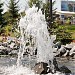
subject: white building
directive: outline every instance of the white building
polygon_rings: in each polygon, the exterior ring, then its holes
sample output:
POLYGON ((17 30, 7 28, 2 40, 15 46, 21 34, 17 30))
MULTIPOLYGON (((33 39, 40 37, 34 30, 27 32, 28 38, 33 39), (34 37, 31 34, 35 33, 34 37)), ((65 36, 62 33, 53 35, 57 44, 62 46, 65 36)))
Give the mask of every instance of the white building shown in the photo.
POLYGON ((75 12, 75 0, 52 0, 55 1, 54 9, 55 8, 57 8, 57 11, 68 11, 75 12), (68 8, 72 7, 72 9, 70 9, 68 8))
POLYGON ((59 13, 60 17, 61 18, 65 18, 65 16, 69 17, 73 17, 75 14, 75 0, 52 0, 55 1, 54 8, 58 8, 56 10, 58 15, 59 13))

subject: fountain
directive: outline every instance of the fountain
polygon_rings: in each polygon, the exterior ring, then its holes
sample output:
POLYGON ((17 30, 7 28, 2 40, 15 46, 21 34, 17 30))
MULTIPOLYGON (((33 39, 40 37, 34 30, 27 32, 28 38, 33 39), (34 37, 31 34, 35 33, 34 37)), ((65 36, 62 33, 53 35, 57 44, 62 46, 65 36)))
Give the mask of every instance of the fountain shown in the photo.
POLYGON ((45 17, 42 13, 41 9, 40 8, 38 12, 38 8, 34 6, 33 7, 28 9, 26 12, 26 16, 21 18, 19 23, 19 27, 21 35, 21 39, 20 48, 18 56, 17 65, 20 66, 22 62, 21 61, 22 57, 23 59, 23 55, 27 48, 28 49, 29 49, 30 52, 29 57, 30 58, 31 53, 33 56, 33 51, 34 53, 37 48, 37 63, 40 62, 50 63, 48 62, 50 61, 48 60, 53 61, 53 57, 54 57, 53 51, 54 49, 52 47, 54 39, 55 41, 55 36, 49 36, 48 30, 47 29, 47 25, 45 19, 45 17))
MULTIPOLYGON (((37 48, 37 56, 36 54, 37 63, 41 62, 48 63, 49 66, 49 61, 53 62, 54 55, 53 50, 54 50, 52 46, 53 46, 53 41, 54 41, 56 37, 54 36, 49 36, 48 30, 47 29, 47 25, 45 19, 45 17, 42 13, 41 9, 38 10, 38 8, 34 6, 33 7, 26 10, 26 16, 21 18, 19 24, 19 29, 21 34, 20 38, 21 42, 20 43, 20 47, 18 55, 17 63, 16 67, 15 65, 11 67, 7 67, 4 69, 5 68, 1 68, 5 70, 1 73, 4 75, 28 75, 32 74, 30 75, 35 75, 34 71, 30 69, 32 68, 29 66, 29 68, 23 66, 22 63, 23 55, 26 50, 29 50, 29 54, 28 57, 29 55, 29 60, 31 60, 31 55, 34 56, 34 53, 37 48)), ((52 75, 50 74, 52 73, 48 74, 48 75, 52 75)))
POLYGON ((40 9, 38 12, 38 7, 37 9, 34 5, 33 7, 28 9, 26 12, 26 16, 20 19, 19 28, 20 26, 21 39, 21 43, 20 47, 19 56, 18 60, 22 58, 23 58, 23 53, 24 55, 25 48, 27 48, 27 47, 31 50, 32 53, 33 51, 34 53, 35 49, 37 49, 37 62, 47 62, 52 59, 53 59, 53 47, 52 49, 53 41, 55 40, 55 36, 51 36, 50 37, 47 29, 46 20, 45 22, 45 17, 46 16, 42 15, 42 11, 40 9), (29 45, 27 46, 26 45, 26 43, 29 43, 29 45), (54 37, 54 39, 52 38, 54 37))

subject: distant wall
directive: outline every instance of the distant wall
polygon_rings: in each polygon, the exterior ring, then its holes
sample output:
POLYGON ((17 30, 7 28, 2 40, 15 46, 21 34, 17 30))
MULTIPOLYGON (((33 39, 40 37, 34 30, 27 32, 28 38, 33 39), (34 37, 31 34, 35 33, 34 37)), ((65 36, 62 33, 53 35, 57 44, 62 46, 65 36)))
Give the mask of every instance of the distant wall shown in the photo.
POLYGON ((61 11, 61 0, 52 0, 57 2, 55 3, 53 8, 55 8, 53 9, 57 8, 56 11, 61 11))

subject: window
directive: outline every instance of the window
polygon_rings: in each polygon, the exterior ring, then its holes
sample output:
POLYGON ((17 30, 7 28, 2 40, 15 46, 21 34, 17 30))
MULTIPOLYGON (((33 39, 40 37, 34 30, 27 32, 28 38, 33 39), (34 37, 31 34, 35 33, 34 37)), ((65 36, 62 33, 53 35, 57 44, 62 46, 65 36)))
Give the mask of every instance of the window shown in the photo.
POLYGON ((68 11, 68 3, 65 1, 61 1, 61 11, 68 11))
POLYGON ((72 4, 68 4, 69 10, 70 11, 72 12, 73 10, 73 5, 72 4))

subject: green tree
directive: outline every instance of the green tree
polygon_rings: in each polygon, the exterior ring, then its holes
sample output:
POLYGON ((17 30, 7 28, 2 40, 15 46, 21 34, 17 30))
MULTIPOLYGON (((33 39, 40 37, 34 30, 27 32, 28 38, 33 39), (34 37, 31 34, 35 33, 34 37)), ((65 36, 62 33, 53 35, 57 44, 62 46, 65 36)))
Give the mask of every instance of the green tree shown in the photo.
POLYGON ((7 26, 10 22, 10 14, 7 10, 7 12, 5 12, 3 16, 5 19, 7 23, 7 26))
POLYGON ((0 28, 1 28, 5 25, 5 21, 3 15, 3 8, 2 10, 3 3, 0 2, 0 28))
POLYGON ((67 27, 61 26, 59 26, 56 33, 57 37, 56 38, 57 42, 59 40, 60 41, 64 43, 62 44, 65 44, 69 42, 70 41, 71 42, 72 41, 72 37, 70 32, 68 31, 67 27), (62 40, 63 40, 64 41, 62 41, 62 40))
POLYGON ((2 4, 0 0, 0 34, 2 31, 2 29, 6 24, 5 20, 3 16, 3 7, 2 9, 3 3, 2 4))
POLYGON ((39 4, 43 3, 39 0, 31 0, 29 1, 29 5, 31 8, 34 4, 37 8, 38 6, 38 9, 42 6, 39 4))
POLYGON ((53 29, 57 28, 56 24, 55 24, 55 19, 56 19, 57 15, 56 15, 56 9, 53 9, 53 7, 55 3, 55 1, 54 2, 52 2, 52 4, 50 3, 50 1, 47 1, 47 3, 46 4, 44 4, 43 9, 45 14, 45 17, 47 22, 47 25, 48 25, 48 29, 51 34, 53 34, 54 32, 53 32, 54 31, 53 29), (51 5, 53 5, 51 6, 51 5), (51 5, 50 5, 51 4, 51 5))
POLYGON ((18 21, 19 15, 18 13, 19 9, 18 4, 19 0, 18 1, 12 0, 10 0, 8 4, 10 4, 6 6, 8 6, 8 10, 9 16, 8 15, 10 24, 14 25, 12 26, 16 25, 17 19, 18 21))

